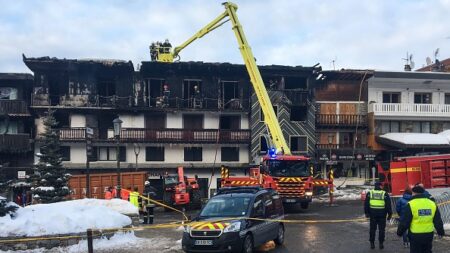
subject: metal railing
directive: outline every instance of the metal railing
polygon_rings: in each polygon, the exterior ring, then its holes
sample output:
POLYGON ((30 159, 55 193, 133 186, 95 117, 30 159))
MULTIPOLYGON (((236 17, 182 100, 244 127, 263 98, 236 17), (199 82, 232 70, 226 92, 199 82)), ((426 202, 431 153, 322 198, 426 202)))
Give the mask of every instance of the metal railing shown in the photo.
POLYGON ((357 125, 362 126, 366 126, 367 124, 367 115, 358 115, 336 114, 316 114, 316 124, 320 125, 335 126, 355 126, 357 125))
POLYGON ((445 192, 437 196, 433 196, 435 199, 437 205, 441 214, 442 219, 445 225, 446 224, 450 224, 450 192, 445 192))
POLYGON ((450 105, 444 104, 424 104, 402 103, 374 103, 369 105, 369 112, 373 112, 376 115, 411 116, 450 116, 450 105))

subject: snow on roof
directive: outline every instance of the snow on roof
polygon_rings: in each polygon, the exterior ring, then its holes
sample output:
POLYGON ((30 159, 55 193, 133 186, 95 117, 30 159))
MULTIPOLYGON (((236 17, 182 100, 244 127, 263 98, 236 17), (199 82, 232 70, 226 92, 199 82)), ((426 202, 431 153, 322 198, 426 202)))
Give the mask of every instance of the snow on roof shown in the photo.
POLYGON ((445 136, 450 143, 450 130, 446 130, 438 134, 444 136, 445 136))
POLYGON ((450 145, 449 139, 444 135, 439 134, 421 133, 389 133, 379 136, 379 137, 404 144, 411 145, 450 145))

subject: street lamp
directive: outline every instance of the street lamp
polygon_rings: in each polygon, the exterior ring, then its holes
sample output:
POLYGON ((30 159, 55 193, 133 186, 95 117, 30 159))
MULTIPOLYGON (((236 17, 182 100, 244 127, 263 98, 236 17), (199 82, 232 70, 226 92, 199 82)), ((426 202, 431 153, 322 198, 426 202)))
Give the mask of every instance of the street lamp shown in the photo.
POLYGON ((120 198, 121 194, 121 187, 120 168, 120 135, 123 121, 118 118, 113 119, 114 134, 116 141, 116 151, 117 171, 117 198, 120 198))
POLYGON ((138 168, 138 157, 140 153, 140 151, 141 149, 139 144, 138 143, 134 143, 133 146, 134 151, 136 159, 135 162, 136 163, 135 165, 135 169, 137 172, 138 168))

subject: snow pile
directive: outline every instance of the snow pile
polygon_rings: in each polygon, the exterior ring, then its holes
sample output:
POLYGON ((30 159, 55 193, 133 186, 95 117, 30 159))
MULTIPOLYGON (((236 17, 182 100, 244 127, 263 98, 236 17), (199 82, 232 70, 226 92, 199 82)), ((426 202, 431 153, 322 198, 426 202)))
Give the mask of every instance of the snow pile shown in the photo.
POLYGON ((388 133, 386 134, 380 136, 380 137, 405 144, 428 145, 449 145, 449 139, 444 134, 440 133, 441 134, 419 133, 388 133))
POLYGON ((117 228, 126 226, 131 224, 131 219, 127 216, 120 213, 104 205, 94 203, 99 200, 90 200, 86 201, 80 200, 47 204, 41 204, 28 206, 24 208, 20 208, 16 211, 14 219, 9 216, 0 217, 0 237, 13 236, 34 236, 85 232, 89 228, 96 229, 117 228))
POLYGON ((450 143, 450 130, 446 130, 440 133, 438 134, 445 137, 450 143))
POLYGON ((55 189, 55 188, 51 186, 47 187, 43 186, 38 187, 34 188, 36 191, 54 191, 55 189))
MULTIPOLYGON (((335 186, 335 190, 333 194, 333 199, 334 201, 341 200, 361 200, 361 192, 363 192, 367 189, 363 186, 359 187, 360 186, 356 187, 347 187, 338 189, 337 190, 335 186)), ((329 201, 329 196, 328 191, 327 193, 317 196, 313 197, 313 201, 316 202, 325 202, 329 201)))
POLYGON ((133 205, 129 202, 121 199, 113 199, 109 200, 101 199, 89 199, 85 198, 87 199, 82 199, 71 201, 72 202, 76 203, 77 205, 81 205, 89 207, 90 206, 103 206, 120 213, 123 214, 138 214, 138 208, 133 205))

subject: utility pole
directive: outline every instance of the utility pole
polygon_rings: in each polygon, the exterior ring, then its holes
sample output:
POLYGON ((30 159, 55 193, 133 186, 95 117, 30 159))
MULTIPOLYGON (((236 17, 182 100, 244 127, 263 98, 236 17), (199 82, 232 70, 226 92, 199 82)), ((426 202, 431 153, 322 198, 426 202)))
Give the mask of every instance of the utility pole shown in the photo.
POLYGON ((86 141, 86 196, 87 198, 91 198, 90 185, 90 159, 92 156, 92 143, 93 135, 94 133, 92 128, 86 127, 85 137, 86 141))

